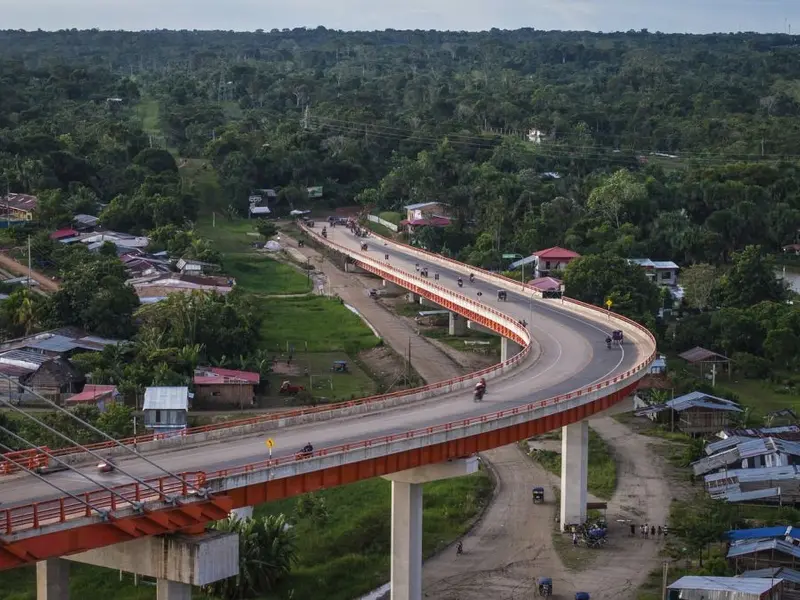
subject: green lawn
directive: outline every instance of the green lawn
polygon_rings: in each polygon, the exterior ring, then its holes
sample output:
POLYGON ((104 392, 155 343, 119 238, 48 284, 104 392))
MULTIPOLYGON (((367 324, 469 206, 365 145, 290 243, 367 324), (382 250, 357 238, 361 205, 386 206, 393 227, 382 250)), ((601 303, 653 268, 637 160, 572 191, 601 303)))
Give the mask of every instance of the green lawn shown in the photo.
POLYGON ((474 331, 468 329, 465 335, 459 336, 450 336, 446 327, 428 329, 421 331, 423 335, 432 339, 436 339, 459 351, 477 351, 489 354, 500 354, 501 337, 495 335, 474 331), (480 344, 470 344, 466 342, 483 342, 480 344))
POLYGON ((796 390, 788 389, 780 384, 759 380, 741 379, 727 380, 724 376, 717 379, 717 388, 730 390, 736 394, 743 405, 751 408, 754 417, 759 418, 767 413, 784 408, 792 408, 800 411, 800 396, 796 390))
MULTIPOLYGON (((270 600, 286 597, 292 588, 296 599, 354 600, 389 580, 389 561, 391 484, 383 479, 372 479, 351 485, 320 492, 314 495, 323 500, 329 514, 324 524, 314 523, 310 518, 299 519, 296 524, 299 550, 299 563, 288 580, 270 600)), ((464 533, 470 522, 490 499, 492 484, 487 474, 482 471, 471 476, 426 484, 424 489, 423 552, 426 557, 445 547, 464 533)), ((299 500, 291 499, 263 505, 257 508, 256 515, 284 513, 291 516, 299 500)))
MULTIPOLYGON (((142 582, 134 587, 132 574, 124 574, 121 582, 117 571, 73 563, 70 568, 70 590, 71 598, 81 599, 102 598, 117 600, 154 600, 156 596, 155 587, 142 582)), ((3 572, 0 576, 0 600, 37 600, 35 567, 26 567, 3 572)), ((197 599, 203 597, 196 591, 194 595, 197 599)))
MULTIPOLYGON (((615 460, 608 445, 595 431, 590 428, 589 433, 588 486, 589 492, 599 498, 607 500, 611 498, 616 488, 617 478, 617 469, 615 460)), ((546 450, 538 450, 529 455, 547 470, 560 476, 561 472, 561 458, 560 453, 546 450)))

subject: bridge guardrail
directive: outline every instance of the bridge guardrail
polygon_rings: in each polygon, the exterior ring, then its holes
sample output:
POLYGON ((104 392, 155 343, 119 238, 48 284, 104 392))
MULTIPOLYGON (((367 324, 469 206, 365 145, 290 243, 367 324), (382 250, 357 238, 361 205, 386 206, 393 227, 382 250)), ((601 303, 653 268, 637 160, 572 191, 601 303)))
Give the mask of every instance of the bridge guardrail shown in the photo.
MULTIPOLYGON (((317 450, 310 457, 300 459, 291 455, 209 473, 202 472, 180 473, 178 477, 168 476, 152 479, 147 482, 160 490, 172 490, 157 494, 137 484, 126 484, 113 490, 124 489, 121 495, 130 498, 130 502, 144 502, 162 499, 167 494, 178 492, 185 496, 189 487, 186 478, 194 478, 194 487, 204 487, 207 481, 303 461, 311 457, 321 457, 428 435, 498 419, 511 415, 527 413, 609 387, 631 377, 647 367, 656 357, 655 338, 647 328, 621 315, 610 313, 610 317, 621 321, 645 334, 654 347, 652 353, 635 366, 623 373, 578 390, 518 407, 480 416, 405 432, 317 450)), ((7 535, 52 522, 63 522, 73 519, 91 516, 92 511, 79 501, 69 497, 0 509, 0 531, 7 535)), ((76 495, 99 508, 115 511, 124 501, 108 490, 96 490, 76 495)), ((452 291, 441 288, 450 294, 460 296, 471 304, 475 304, 495 315, 520 327, 513 318, 452 291)), ((606 315, 605 310, 579 301, 568 299, 574 305, 606 315)), ((440 389, 446 381, 422 387, 429 389, 440 389)), ((477 376, 482 372, 477 372, 456 379, 463 380, 477 376)), ((503 364, 512 363, 526 353, 524 351, 503 364)), ((405 390, 387 396, 407 394, 414 390, 405 390)), ((383 396, 361 399, 361 403, 374 400, 383 396)), ((329 241, 349 254, 353 252, 329 241)), ((495 365, 485 371, 495 371, 500 365, 495 365)), ((282 418, 278 415, 267 415, 273 419, 282 418)), ((403 273, 407 280, 415 276, 403 273)), ((94 446, 110 447, 111 443, 94 446)), ((330 410, 336 407, 318 407, 330 410)), ((522 286, 522 283, 509 281, 522 286)), ((230 427, 231 423, 221 424, 230 427)))

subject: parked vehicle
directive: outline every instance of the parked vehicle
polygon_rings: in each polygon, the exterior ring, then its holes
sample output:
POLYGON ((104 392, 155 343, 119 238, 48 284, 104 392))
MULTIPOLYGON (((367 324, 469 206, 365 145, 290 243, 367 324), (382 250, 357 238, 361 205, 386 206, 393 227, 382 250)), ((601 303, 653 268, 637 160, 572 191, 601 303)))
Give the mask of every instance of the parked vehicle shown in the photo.
POLYGON ((549 577, 539 577, 537 581, 537 588, 539 596, 543 597, 547 597, 552 596, 553 588, 552 579, 549 577))
POLYGON ((534 487, 532 490, 532 498, 534 504, 543 503, 544 501, 544 487, 534 487))

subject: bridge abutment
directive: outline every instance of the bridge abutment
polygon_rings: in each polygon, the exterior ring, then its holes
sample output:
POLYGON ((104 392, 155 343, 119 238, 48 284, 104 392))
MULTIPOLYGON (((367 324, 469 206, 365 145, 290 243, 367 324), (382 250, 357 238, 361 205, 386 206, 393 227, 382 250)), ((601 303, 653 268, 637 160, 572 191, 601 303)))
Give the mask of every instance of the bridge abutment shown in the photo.
POLYGON ((467 320, 459 314, 450 311, 449 316, 449 327, 448 332, 450 336, 462 336, 466 334, 467 330, 467 320))
POLYGON ((36 564, 37 594, 37 600, 69 600, 69 562, 63 559, 57 558, 41 561, 36 564))
POLYGON ((507 338, 501 338, 501 362, 505 362, 521 352, 523 348, 521 345, 507 338))
POLYGON ((384 477, 392 482, 391 543, 391 600, 422 600, 422 555, 423 483, 462 476, 476 472, 478 468, 478 457, 470 457, 416 468, 388 475, 384 477))
POLYGON ((561 480, 560 503, 560 520, 562 531, 567 529, 571 525, 581 524, 585 522, 587 517, 588 448, 588 422, 585 420, 562 427, 561 480))

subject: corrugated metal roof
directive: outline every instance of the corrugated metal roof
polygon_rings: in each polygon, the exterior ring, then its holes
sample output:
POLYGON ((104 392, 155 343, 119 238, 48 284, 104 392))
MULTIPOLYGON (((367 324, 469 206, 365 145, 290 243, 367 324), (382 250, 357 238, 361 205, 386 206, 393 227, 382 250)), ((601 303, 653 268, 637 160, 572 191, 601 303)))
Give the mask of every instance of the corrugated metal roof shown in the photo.
POLYGON ((188 387, 184 386, 166 387, 148 387, 145 391, 143 410, 188 410, 188 402, 189 392, 188 387))
POLYGON ((800 548, 792 544, 782 540, 774 539, 768 540, 760 540, 752 542, 740 543, 732 545, 728 551, 727 558, 742 556, 764 551, 774 550, 800 559, 800 548))
POLYGON ((772 567, 774 568, 769 568, 747 571, 741 574, 740 577, 745 578, 771 578, 782 579, 796 584, 800 584, 800 572, 786 567, 772 567))
POLYGON ((737 445, 738 451, 742 458, 746 458, 756 456, 773 453, 779 453, 797 456, 800 456, 800 443, 768 437, 770 438, 760 438, 747 440, 737 445))
POLYGON ((728 438, 707 444, 705 448, 706 454, 711 455, 725 449, 731 448, 738 445, 741 441, 745 441, 747 438, 737 436, 733 436, 728 438))
POLYGON ((779 497, 782 494, 780 488, 768 488, 744 492, 740 491, 737 484, 736 489, 732 489, 720 494, 712 492, 711 497, 715 499, 724 500, 731 503, 752 501, 757 500, 763 500, 769 498, 779 497))
POLYGON ((678 270, 681 268, 677 264, 672 261, 651 261, 655 269, 666 270, 678 270))
POLYGON ((779 584, 779 580, 775 580, 768 578, 747 578, 725 577, 697 576, 685 576, 669 585, 669 589, 682 590, 680 589, 691 590, 730 591, 754 594, 761 594, 770 590, 774 587, 779 584))
POLYGON ((723 355, 698 346, 679 354, 679 357, 691 363, 708 361, 715 362, 727 362, 729 359, 723 355))
POLYGON ((692 408, 705 408, 710 410, 714 410, 734 412, 743 412, 743 409, 738 406, 735 402, 698 391, 694 391, 670 400, 664 403, 649 407, 635 413, 638 416, 647 414, 656 413, 669 409, 674 410, 678 412, 692 408))
POLYGON ((778 538, 792 535, 793 527, 785 525, 778 526, 730 530, 726 534, 728 539, 736 541, 740 540, 755 539, 778 538))
POLYGON ((439 202, 426 202, 422 203, 411 204, 404 206, 404 209, 409 210, 414 210, 423 208, 431 206, 444 205, 439 202))
POLYGON ((34 364, 38 366, 52 359, 52 357, 43 355, 41 353, 23 350, 12 350, 0 354, 0 362, 4 362, 8 364, 14 364, 14 362, 21 362, 34 364))
POLYGON ((25 344, 25 347, 31 348, 35 348, 40 350, 60 353, 67 352, 76 348, 79 346, 74 339, 59 335, 53 335, 47 338, 34 340, 25 344))
POLYGON ((794 465, 743 469, 730 469, 723 472, 713 473, 705 476, 705 480, 706 484, 728 480, 737 480, 740 482, 752 482, 780 480, 800 478, 800 470, 794 465))

